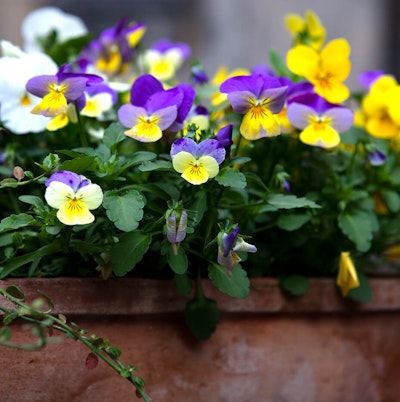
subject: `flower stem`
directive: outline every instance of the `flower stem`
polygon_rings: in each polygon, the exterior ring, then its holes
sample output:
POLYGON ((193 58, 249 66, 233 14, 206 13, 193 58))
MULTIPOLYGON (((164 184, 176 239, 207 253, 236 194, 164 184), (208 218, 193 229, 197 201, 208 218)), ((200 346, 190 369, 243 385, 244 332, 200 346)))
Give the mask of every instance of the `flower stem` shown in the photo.
POLYGON ((88 145, 88 141, 85 129, 83 123, 83 121, 78 108, 77 102, 75 100, 75 107, 78 125, 79 134, 82 147, 87 147, 88 145))

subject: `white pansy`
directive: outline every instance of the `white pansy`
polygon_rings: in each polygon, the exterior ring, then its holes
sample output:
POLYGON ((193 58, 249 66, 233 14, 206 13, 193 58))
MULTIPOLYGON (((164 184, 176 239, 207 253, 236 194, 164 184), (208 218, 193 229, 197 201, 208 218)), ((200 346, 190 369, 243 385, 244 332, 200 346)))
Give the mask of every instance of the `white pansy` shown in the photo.
POLYGON ((31 132, 40 132, 44 130, 49 119, 43 116, 39 116, 31 114, 32 108, 41 101, 41 99, 27 92, 25 86, 28 80, 35 76, 43 74, 56 74, 58 70, 56 63, 47 55, 39 53, 31 54, 27 54, 23 52, 17 47, 4 40, 1 44, 2 52, 7 55, 0 58, 0 119, 5 127, 16 134, 25 134, 31 132))
POLYGON ((61 43, 70 39, 78 37, 87 34, 88 30, 82 19, 74 15, 69 14, 56 7, 42 7, 33 11, 26 16, 22 23, 21 32, 24 43, 24 50, 28 52, 40 52, 43 50, 40 44, 40 39, 45 38, 54 31, 57 33, 57 42, 61 43))

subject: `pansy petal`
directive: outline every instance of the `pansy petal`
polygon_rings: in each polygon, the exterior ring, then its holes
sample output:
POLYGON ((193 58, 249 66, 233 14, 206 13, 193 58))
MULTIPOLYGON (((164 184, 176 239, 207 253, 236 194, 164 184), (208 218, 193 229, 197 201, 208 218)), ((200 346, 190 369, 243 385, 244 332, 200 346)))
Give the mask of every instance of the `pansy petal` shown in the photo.
POLYGON ((120 122, 124 127, 129 128, 130 128, 137 124, 141 116, 147 116, 147 111, 143 108, 128 104, 124 104, 126 105, 122 105, 118 111, 118 117, 120 122))
POLYGON ((158 110, 151 116, 155 118, 160 129, 161 130, 163 131, 170 128, 171 124, 175 121, 177 114, 177 109, 176 105, 172 105, 158 110))
POLYGON ((189 167, 195 163, 196 159, 191 153, 184 151, 180 151, 174 156, 172 160, 173 167, 178 173, 182 173, 186 170, 185 169, 189 167))
POLYGON ((70 199, 61 206, 57 212, 57 217, 63 224, 68 225, 80 225, 92 223, 95 219, 94 215, 90 212, 88 208, 82 201, 70 199))
POLYGON ((250 109, 251 105, 257 102, 257 99, 254 94, 250 91, 246 90, 247 91, 238 91, 232 92, 228 94, 228 99, 235 113, 244 114, 250 109))
POLYGON ((267 102, 267 106, 270 111, 275 114, 281 111, 285 103, 285 98, 287 91, 287 86, 272 88, 268 88, 262 91, 261 96, 260 94, 260 99, 265 99, 267 102))
POLYGON ((258 74, 256 75, 247 75, 237 76, 229 78, 220 85, 220 91, 223 93, 229 93, 236 92, 249 91, 255 95, 256 97, 260 94, 264 87, 264 83, 263 76, 258 74))
POLYGON ((136 79, 132 86, 131 93, 131 104, 138 106, 144 106, 148 98, 155 93, 159 92, 163 90, 163 86, 161 82, 156 79, 156 78, 149 74, 145 74, 136 79))
POLYGON ((55 75, 40 75, 29 79, 26 85, 26 89, 31 93, 39 97, 43 97, 48 94, 49 90, 48 88, 52 85, 57 85, 58 83, 55 75))
MULTIPOLYGON (((45 184, 47 187, 53 182, 60 182, 72 188, 74 192, 82 185, 82 178, 83 176, 77 174, 77 173, 70 171, 63 170, 55 173, 51 175, 45 184)), ((87 178, 84 184, 86 185, 90 183, 90 182, 87 178)))
POLYGON ((326 111, 325 116, 331 118, 331 125, 334 129, 340 133, 344 132, 350 129, 353 124, 354 120, 354 114, 352 110, 348 108, 344 107, 334 107, 326 111))
POLYGON ((45 193, 45 197, 47 204, 53 208, 59 209, 63 205, 70 199, 73 199, 75 194, 72 188, 66 184, 58 181, 53 181, 47 186, 45 193))
POLYGON ((101 188, 99 185, 91 183, 78 189, 76 193, 75 198, 82 201, 90 210, 98 208, 101 204, 103 200, 103 193, 101 188))
POLYGON ((218 164, 215 159, 209 156, 203 156, 197 160, 195 164, 192 164, 186 167, 181 176, 190 183, 194 185, 199 185, 207 182, 209 178, 213 178, 218 174, 219 170, 218 164))
POLYGON ((153 142, 157 141, 162 138, 162 131, 158 125, 151 121, 142 120, 130 129, 124 132, 126 135, 141 142, 153 142))
POLYGON ((181 138, 176 140, 175 140, 171 147, 171 149, 170 154, 173 159, 178 152, 184 152, 188 153, 192 155, 197 155, 198 153, 198 147, 197 143, 193 140, 189 138, 181 138))
POLYGON ((287 115, 289 120, 292 125, 298 128, 302 129, 308 126, 309 122, 310 116, 315 116, 316 114, 315 110, 311 107, 307 105, 295 102, 288 105, 287 111, 287 115))
POLYGON ((226 153, 226 152, 223 146, 218 140, 212 139, 206 139, 198 144, 198 151, 199 155, 206 155, 210 156, 217 161, 218 164, 220 164, 224 161, 226 153))
POLYGON ((310 125, 301 132, 299 137, 302 142, 309 145, 316 146, 329 149, 337 146, 340 142, 340 137, 337 131, 328 125, 324 124, 322 125, 310 125))
POLYGON ((317 51, 310 47, 303 45, 298 45, 288 51, 287 56, 287 65, 290 71, 298 75, 307 77, 312 76, 316 73, 318 66, 319 61, 319 57, 317 51))
POLYGON ((240 128, 240 132, 243 136, 245 138, 249 140, 256 140, 265 137, 269 137, 278 135, 282 132, 279 124, 275 118, 269 110, 265 108, 263 108, 262 112, 254 114, 250 111, 246 113, 242 121, 240 128))

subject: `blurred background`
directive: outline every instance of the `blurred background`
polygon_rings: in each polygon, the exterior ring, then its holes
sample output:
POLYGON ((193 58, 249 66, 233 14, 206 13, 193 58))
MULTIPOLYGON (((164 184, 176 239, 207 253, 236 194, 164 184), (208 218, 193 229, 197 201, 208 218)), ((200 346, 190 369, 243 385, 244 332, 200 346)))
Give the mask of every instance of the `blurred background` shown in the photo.
POLYGON ((317 13, 327 30, 327 40, 343 36, 350 42, 352 49, 351 59, 353 66, 351 75, 347 82, 351 89, 358 88, 357 75, 366 69, 382 69, 397 76, 400 71, 400 6, 398 0, 337 0, 333 1, 311 0, 117 0, 0 0, 0 38, 9 40, 21 46, 20 26, 23 19, 28 13, 36 8, 48 5, 56 6, 67 12, 80 16, 88 27, 95 35, 105 28, 118 22, 121 17, 127 15, 133 20, 147 22, 148 28, 142 43, 149 45, 163 37, 188 43, 192 49, 192 55, 202 61, 208 75, 212 76, 219 65, 224 64, 230 69, 238 67, 250 67, 256 64, 268 63, 268 50, 273 49, 284 57, 291 44, 290 38, 283 21, 285 14, 290 13, 303 14, 309 8, 317 13))

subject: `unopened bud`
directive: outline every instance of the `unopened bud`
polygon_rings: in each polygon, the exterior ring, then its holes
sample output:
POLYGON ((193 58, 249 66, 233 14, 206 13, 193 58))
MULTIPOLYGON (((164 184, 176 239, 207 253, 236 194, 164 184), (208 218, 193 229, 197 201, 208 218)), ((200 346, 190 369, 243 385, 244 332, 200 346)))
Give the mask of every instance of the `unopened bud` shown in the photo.
POLYGON ((21 181, 25 176, 24 170, 19 166, 15 166, 13 169, 13 176, 19 181, 21 181))

